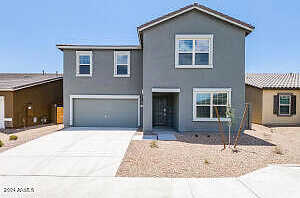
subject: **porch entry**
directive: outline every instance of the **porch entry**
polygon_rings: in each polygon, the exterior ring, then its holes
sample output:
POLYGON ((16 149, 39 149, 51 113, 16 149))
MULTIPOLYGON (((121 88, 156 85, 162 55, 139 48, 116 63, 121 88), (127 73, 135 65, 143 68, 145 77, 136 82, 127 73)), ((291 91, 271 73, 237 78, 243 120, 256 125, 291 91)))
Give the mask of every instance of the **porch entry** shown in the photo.
POLYGON ((177 129, 178 127, 178 97, 179 93, 169 93, 153 92, 152 95, 152 123, 154 128, 173 128, 177 129))

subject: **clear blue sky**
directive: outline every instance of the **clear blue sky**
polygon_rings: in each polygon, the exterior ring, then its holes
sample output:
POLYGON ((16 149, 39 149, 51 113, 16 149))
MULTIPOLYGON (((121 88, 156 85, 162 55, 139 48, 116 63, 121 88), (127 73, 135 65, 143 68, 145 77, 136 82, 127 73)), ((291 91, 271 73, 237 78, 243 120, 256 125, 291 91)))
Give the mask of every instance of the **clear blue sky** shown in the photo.
MULTIPOLYGON (((150 20, 195 2, 187 0, 132 0, 128 1, 122 0, 87 0, 83 1, 69 0, 35 0, 29 0, 23 1, 12 0, 1 2, 0 21, 0 54, 1 66, 0 72, 41 72, 43 68, 48 72, 62 71, 62 53, 54 46, 59 43, 78 44, 138 44, 136 27, 150 20)), ((291 1, 257 0, 246 1, 230 0, 200 0, 199 3, 251 24, 257 28, 246 39, 246 72, 300 72, 300 2, 295 0, 291 1)))

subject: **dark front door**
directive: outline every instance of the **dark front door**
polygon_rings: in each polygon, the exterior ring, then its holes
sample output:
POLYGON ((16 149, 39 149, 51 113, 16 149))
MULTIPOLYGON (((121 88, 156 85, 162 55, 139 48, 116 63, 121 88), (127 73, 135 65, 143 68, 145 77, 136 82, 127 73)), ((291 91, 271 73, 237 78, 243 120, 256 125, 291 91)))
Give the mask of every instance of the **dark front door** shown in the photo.
POLYGON ((168 126, 168 110, 169 112, 168 103, 168 97, 166 96, 156 95, 158 96, 153 96, 153 107, 152 105, 153 111, 153 126, 168 126))

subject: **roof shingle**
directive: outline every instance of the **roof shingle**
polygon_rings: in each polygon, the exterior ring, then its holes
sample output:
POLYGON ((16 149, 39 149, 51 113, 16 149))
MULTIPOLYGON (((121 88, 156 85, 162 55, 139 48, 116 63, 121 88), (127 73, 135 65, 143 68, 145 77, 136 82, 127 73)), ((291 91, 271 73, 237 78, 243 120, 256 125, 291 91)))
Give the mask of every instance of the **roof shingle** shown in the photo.
POLYGON ((45 75, 38 73, 0 73, 0 91, 11 91, 24 88, 24 87, 33 86, 37 84, 45 83, 54 80, 62 79, 62 74, 43 74, 45 75))
POLYGON ((298 73, 281 73, 283 74, 277 73, 266 73, 256 74, 252 73, 250 74, 246 74, 245 83, 248 85, 263 89, 300 89, 300 74, 298 73))

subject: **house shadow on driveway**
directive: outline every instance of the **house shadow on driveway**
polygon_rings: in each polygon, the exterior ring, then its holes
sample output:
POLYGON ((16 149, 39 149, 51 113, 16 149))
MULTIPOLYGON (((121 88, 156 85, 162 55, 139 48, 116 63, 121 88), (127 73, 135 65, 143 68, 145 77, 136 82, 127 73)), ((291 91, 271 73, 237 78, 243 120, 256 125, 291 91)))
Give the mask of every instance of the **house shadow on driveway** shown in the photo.
MULTIPOLYGON (((195 132, 187 133, 189 132, 182 134, 178 133, 176 134, 177 140, 178 141, 193 144, 215 145, 223 145, 221 135, 220 133, 202 133, 204 132, 198 133, 193 133, 195 132)), ((238 142, 238 145, 247 146, 276 146, 276 145, 268 141, 242 132, 238 142)), ((234 144, 235 138, 237 136, 232 136, 231 139, 231 144, 234 144)), ((228 144, 228 134, 226 134, 225 137, 225 143, 228 144)))

